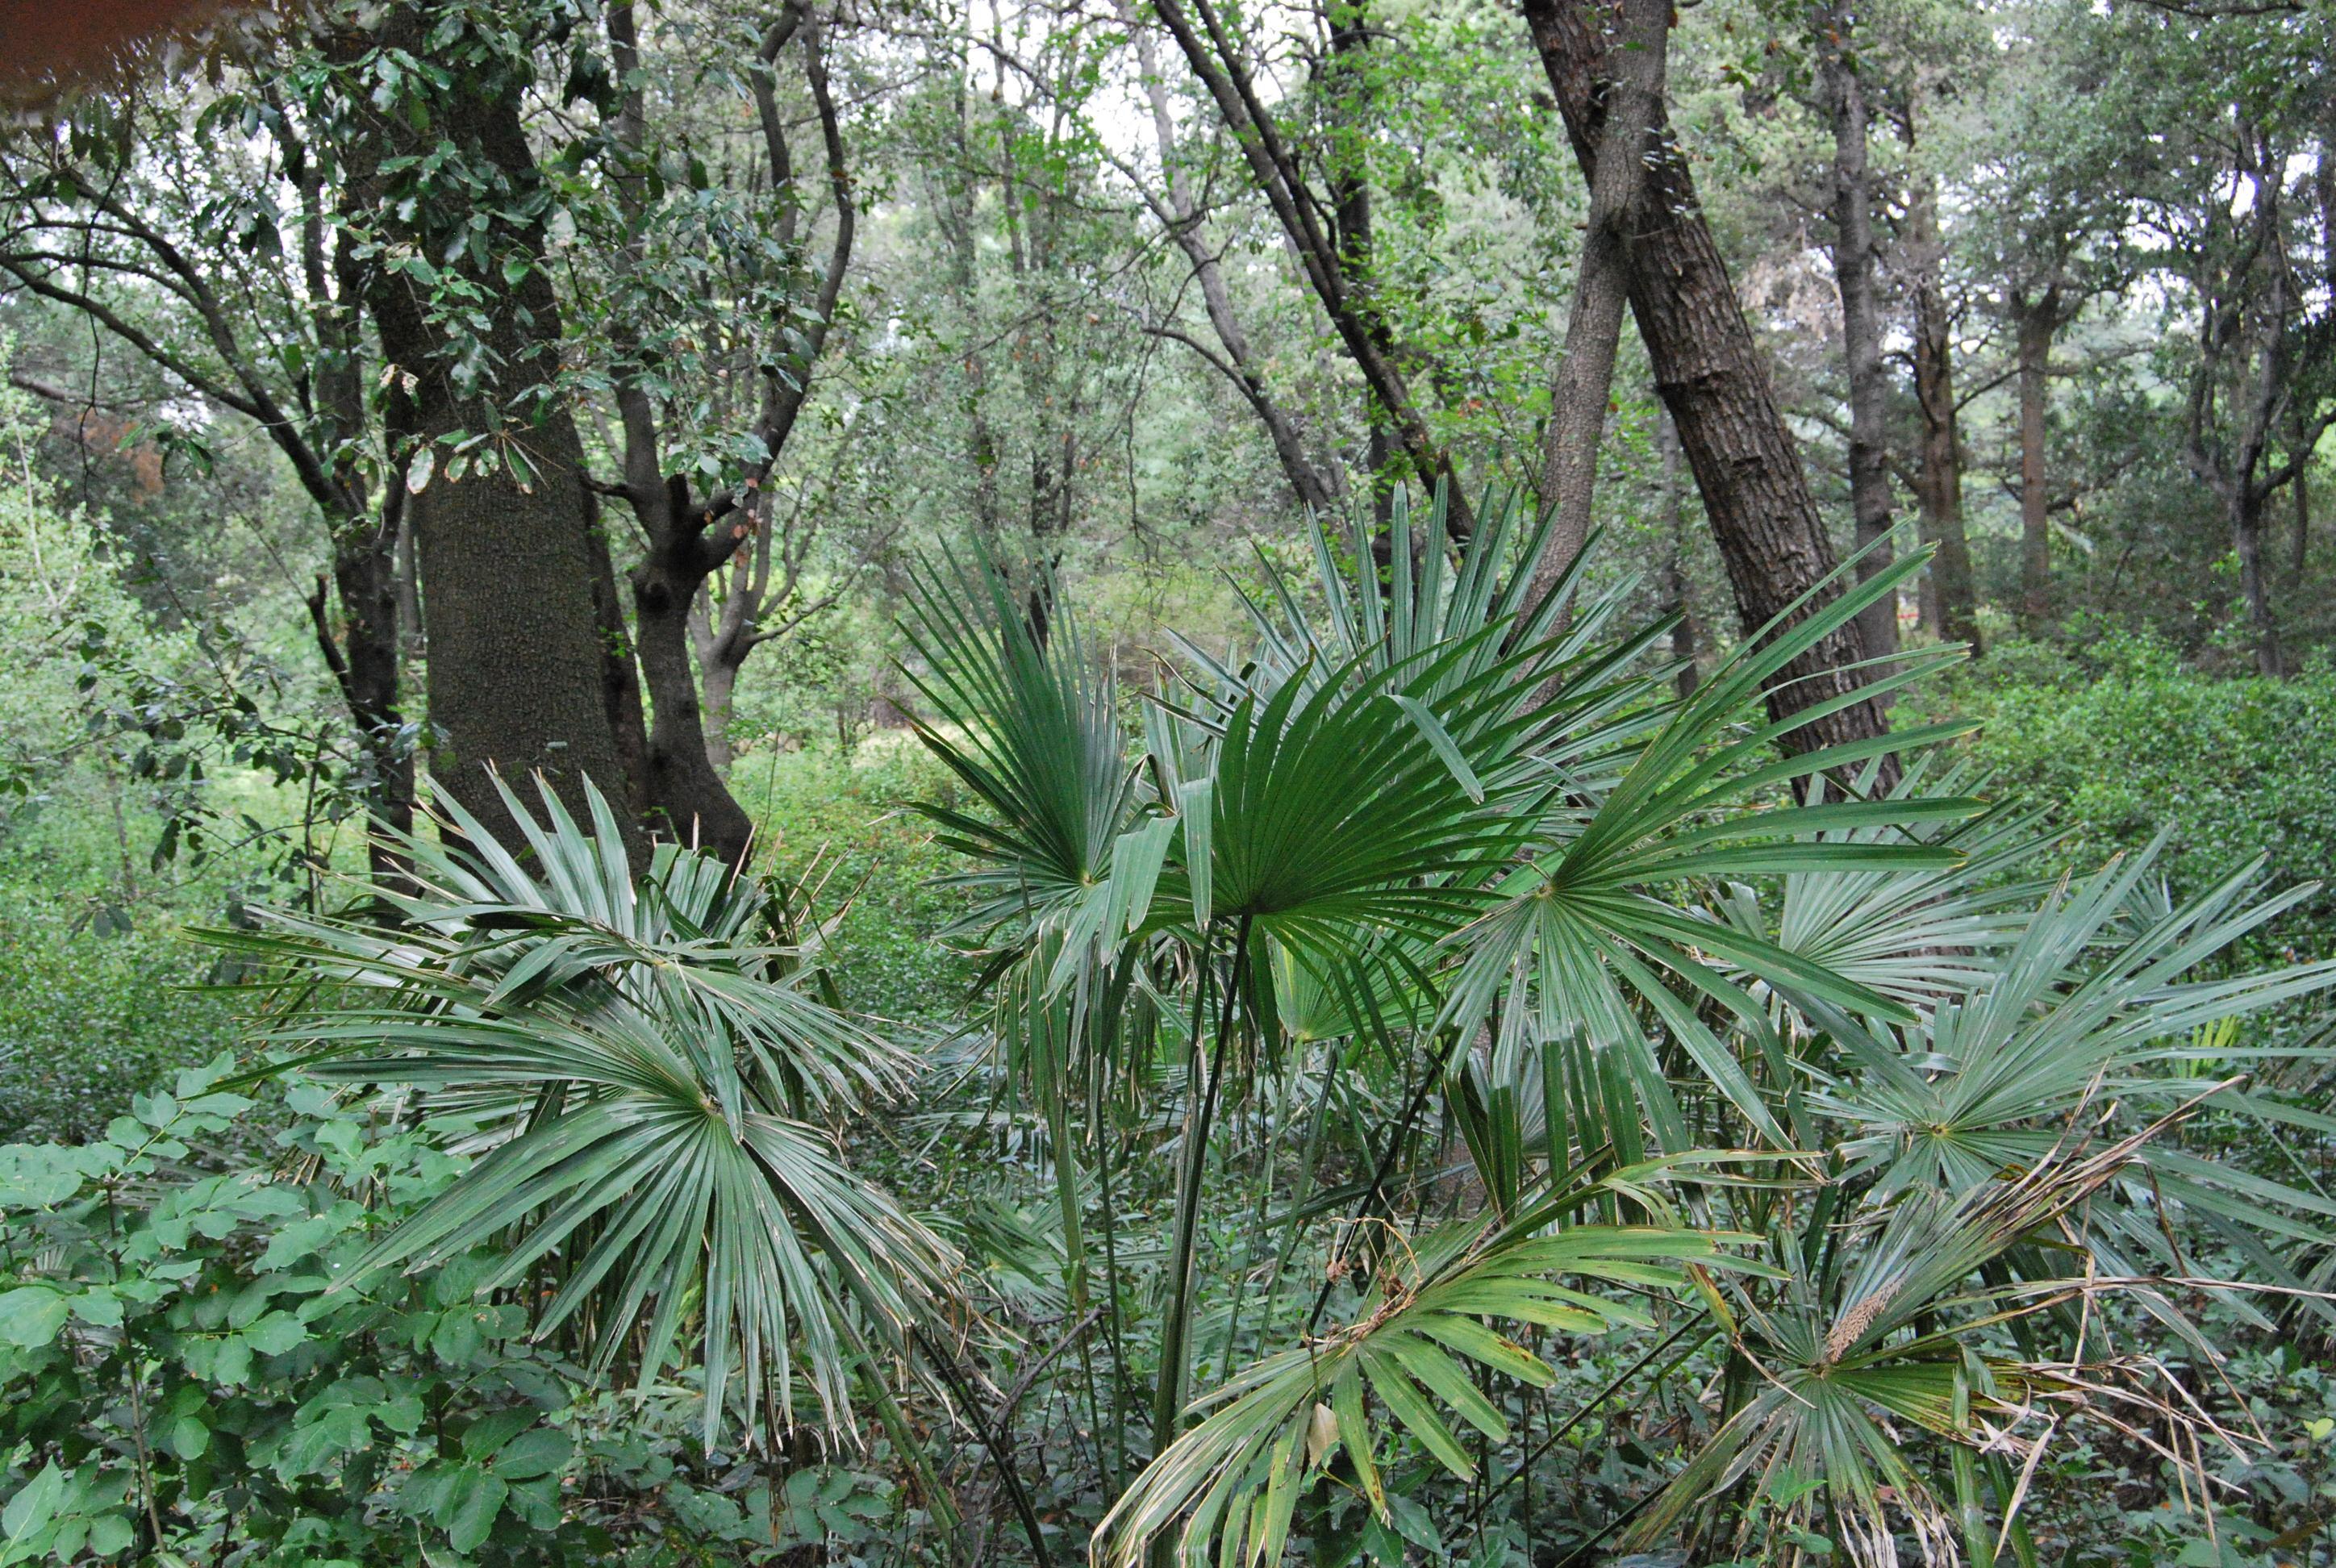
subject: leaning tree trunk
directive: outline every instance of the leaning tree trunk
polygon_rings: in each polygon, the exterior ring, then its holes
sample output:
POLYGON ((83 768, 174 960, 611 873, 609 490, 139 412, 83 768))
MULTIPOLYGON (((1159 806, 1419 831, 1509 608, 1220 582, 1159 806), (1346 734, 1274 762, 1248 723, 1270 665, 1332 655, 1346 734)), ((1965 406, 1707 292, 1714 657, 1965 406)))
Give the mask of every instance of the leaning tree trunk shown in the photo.
POLYGON ((1640 219, 1650 135, 1661 121, 1670 0, 1624 0, 1620 19, 1621 48, 1606 51, 1615 74, 1605 83, 1601 103, 1606 129, 1591 167, 1589 211, 1562 350, 1552 383, 1552 406, 1542 453, 1542 506, 1555 515, 1534 570, 1531 601, 1537 604, 1553 591, 1584 546, 1591 523, 1595 487, 1621 323, 1630 288, 1630 231, 1640 219))
MULTIPOLYGON (((1864 88, 1846 54, 1851 22, 1844 9, 1835 5, 1826 21, 1823 74, 1835 144, 1833 176, 1834 267, 1841 300, 1851 414, 1848 465, 1859 578, 1867 580, 1890 566, 1891 499, 1886 463, 1887 387, 1882 355, 1882 328, 1877 291, 1869 147, 1869 117, 1864 88)), ((1860 612, 1860 635, 1867 658, 1880 658, 1896 651, 1896 604, 1885 598, 1860 612)))
MULTIPOLYGON (((1674 152, 1650 168, 1645 224, 1633 234, 1630 297, 1660 395, 1674 419, 1729 577, 1739 616, 1748 630, 1780 614, 1832 572, 1836 559, 1717 244, 1700 212, 1689 170, 1674 152)), ((1568 0, 1525 0, 1524 13, 1579 162, 1593 173, 1603 126, 1593 95, 1606 47, 1582 8, 1568 0)), ((1852 690, 1862 678, 1845 668, 1862 657, 1862 640, 1854 625, 1835 631, 1783 671, 1768 695, 1771 712, 1782 716, 1852 690)), ((1887 730, 1878 705, 1859 700, 1796 730, 1789 743, 1803 748, 1872 737, 1887 730)))
MULTIPOLYGON (((428 711, 442 737, 431 758, 433 776, 494 833, 515 829, 492 784, 495 774, 515 784, 540 771, 576 811, 588 778, 621 808, 632 793, 604 696, 604 642, 597 618, 593 511, 577 428, 564 401, 533 393, 555 374, 561 329, 538 222, 493 221, 483 265, 448 241, 471 221, 472 202, 405 161, 448 142, 525 194, 541 181, 518 113, 521 83, 460 74, 434 94, 427 132, 360 98, 349 105, 360 122, 349 147, 357 211, 380 215, 386 239, 446 263, 471 293, 481 358, 466 366, 453 322, 433 318, 426 285, 408 270, 371 269, 365 287, 385 360, 409 378, 392 383, 393 422, 414 439, 400 461, 432 453, 441 462, 411 462, 407 511, 414 531, 429 645, 428 711), (458 432, 492 434, 478 451, 490 455, 458 480, 446 473, 444 437, 458 432)), ((384 44, 422 54, 440 6, 393 9, 379 34, 340 39, 355 52, 384 44)))

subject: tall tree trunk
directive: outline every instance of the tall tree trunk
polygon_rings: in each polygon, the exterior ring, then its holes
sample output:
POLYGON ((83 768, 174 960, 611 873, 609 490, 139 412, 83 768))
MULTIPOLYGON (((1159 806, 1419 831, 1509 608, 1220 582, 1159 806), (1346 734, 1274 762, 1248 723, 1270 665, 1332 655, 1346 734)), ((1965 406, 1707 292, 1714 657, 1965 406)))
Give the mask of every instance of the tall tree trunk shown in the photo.
POLYGON ((1675 678, 1676 694, 1683 700, 1692 695, 1699 683, 1698 658, 1699 637, 1686 571, 1687 541, 1683 501, 1683 454, 1675 424, 1667 413, 1659 413, 1657 433, 1660 463, 1660 497, 1658 518, 1661 541, 1661 591, 1669 609, 1678 616, 1670 638, 1670 652, 1679 667, 1675 678))
POLYGON ((1932 628, 1942 641, 1967 644, 1975 657, 1981 650, 1970 549, 1962 509, 1962 468, 1958 404, 1953 385, 1952 320, 1943 287, 1943 246, 1937 222, 1935 180, 1925 172, 1914 180, 1909 208, 1909 251, 1914 287, 1914 389, 1922 425, 1917 492, 1921 534, 1935 550, 1927 578, 1934 604, 1932 628))
MULTIPOLYGON (((1676 151, 1668 151, 1650 170, 1644 224, 1633 235, 1629 296, 1662 399, 1671 414, 1726 566, 1740 618, 1748 630, 1781 613, 1830 573, 1836 560, 1720 253, 1698 205, 1691 175, 1676 151)), ((1525 15, 1579 163, 1592 175, 1602 128, 1592 90, 1603 69, 1604 43, 1572 0, 1525 0, 1525 15)), ((1862 657, 1862 642, 1854 625, 1831 635, 1786 669, 1768 693, 1770 710, 1781 716, 1849 691, 1862 678, 1843 669, 1862 657)), ((1875 703, 1859 700, 1796 730, 1789 743, 1803 749, 1884 734, 1886 719, 1875 703)))
POLYGON ((2263 519, 2270 493, 2256 485, 2243 482, 2234 489, 2229 499, 2230 527, 2240 571, 2240 588, 2255 636, 2257 664, 2260 674, 2276 678, 2283 675, 2283 661, 2263 559, 2263 519))
MULTIPOLYGON (((1852 21, 1846 6, 1837 0, 1822 14, 1824 82, 1835 146, 1832 201, 1834 268, 1841 300, 1851 416, 1848 464, 1859 578, 1868 580, 1890 566, 1891 493, 1886 462, 1887 387, 1882 356, 1882 331, 1876 278, 1868 111, 1864 83, 1848 54, 1852 21)), ((1881 658, 1897 650, 1896 605, 1887 598, 1868 607, 1858 617, 1866 657, 1881 658)))
POLYGON ((2014 296, 2018 391, 2020 416, 2021 544, 2021 622, 2030 633, 2041 629, 2052 612, 2045 446, 2048 368, 2050 347, 2059 325, 2059 289, 2056 284, 2032 297, 2014 296))
POLYGON ((1591 170, 1589 210, 1564 343, 1552 382, 1552 406, 1542 451, 1541 503, 1556 516, 1533 571, 1533 603, 1551 594, 1582 550, 1591 526, 1595 486, 1621 324, 1630 289, 1631 229, 1639 222, 1649 159, 1660 154, 1650 140, 1661 122, 1670 0, 1621 0, 1619 39, 1604 52, 1614 75, 1603 83, 1600 107, 1604 129, 1591 170))
MULTIPOLYGON (((406 506, 414 530, 431 651, 428 673, 429 716, 443 738, 431 757, 433 776, 494 833, 515 832, 492 782, 496 774, 516 786, 540 770, 573 809, 580 810, 587 778, 616 803, 628 799, 629 784, 602 694, 603 641, 596 615, 592 505, 577 428, 565 403, 538 390, 554 375, 561 332, 539 221, 492 220, 482 266, 447 239, 470 222, 472 209, 417 174, 419 157, 444 141, 498 172, 518 194, 506 206, 519 208, 541 180, 519 118, 519 87, 508 79, 460 75, 437 93, 426 133, 361 100, 350 105, 359 122, 349 146, 354 206, 421 256, 459 258, 447 264, 474 292, 481 354, 473 360, 433 316, 425 286, 406 271, 373 267, 364 290, 387 361, 409 378, 393 385, 394 424, 414 442, 397 460, 447 453, 438 439, 456 432, 493 433, 482 453, 510 453, 511 466, 490 456, 460 480, 414 463, 406 506), (506 281, 505 263, 527 268, 516 283, 506 281)), ((421 57, 443 6, 425 3, 393 9, 378 33, 341 37, 350 58, 375 45, 403 48, 421 57)))

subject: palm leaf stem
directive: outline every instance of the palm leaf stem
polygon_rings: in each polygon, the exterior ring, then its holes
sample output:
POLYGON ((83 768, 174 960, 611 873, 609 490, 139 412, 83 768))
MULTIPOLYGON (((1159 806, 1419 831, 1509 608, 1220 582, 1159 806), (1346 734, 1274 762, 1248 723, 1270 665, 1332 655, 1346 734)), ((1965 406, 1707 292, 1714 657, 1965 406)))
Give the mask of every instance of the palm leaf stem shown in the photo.
MULTIPOLYGON (((1161 1358, 1153 1411, 1153 1447, 1156 1456, 1173 1441, 1185 1409, 1191 1329, 1193 1259, 1210 1137, 1250 945, 1251 917, 1244 912, 1238 920, 1231 966, 1227 975, 1210 1071, 1186 1133, 1168 1277, 1169 1297, 1162 1329, 1161 1358)), ((1199 1066, 1202 1028, 1207 1014, 1207 989, 1214 974, 1210 960, 1214 922, 1203 930, 1201 963, 1202 1002, 1194 1010, 1187 1070, 1199 1066)))
MULTIPOLYGON (((1374 1165, 1373 1175, 1349 1229, 1369 1220, 1375 1208, 1384 1200, 1386 1184, 1400 1151, 1435 1086, 1444 1079, 1465 1036, 1465 1031, 1453 1030, 1443 1050, 1409 1089, 1404 1109, 1389 1127, 1387 1138, 1374 1165)), ((1337 1281, 1338 1270, 1329 1270, 1309 1316, 1306 1333, 1310 1336, 1317 1331, 1337 1281)))
MULTIPOLYGON (((1011 1505, 1031 1545, 1037 1568, 1051 1568, 1052 1561, 1043 1525, 1012 1462, 1009 1439, 1002 1443, 991 1422, 984 1417, 970 1381, 953 1358, 930 1337, 920 1325, 910 1329, 913 1339, 935 1369, 949 1385, 1007 1490, 1011 1505)), ((1010 1412, 1001 1412, 1000 1427, 1010 1412)))

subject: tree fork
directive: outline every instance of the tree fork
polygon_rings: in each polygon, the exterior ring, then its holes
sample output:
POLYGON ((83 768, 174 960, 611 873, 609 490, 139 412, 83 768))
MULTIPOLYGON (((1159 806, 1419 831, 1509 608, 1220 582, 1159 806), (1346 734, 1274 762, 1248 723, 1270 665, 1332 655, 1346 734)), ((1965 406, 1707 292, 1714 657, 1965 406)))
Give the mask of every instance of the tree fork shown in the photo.
MULTIPOLYGON (((1653 368, 1657 388, 1674 420, 1728 573, 1740 619, 1748 631, 1785 611, 1805 593, 1822 604, 1837 590, 1819 588, 1836 562, 1790 433, 1784 424, 1723 258, 1698 208, 1690 173, 1676 153, 1669 151, 1650 169, 1644 222, 1633 234, 1629 297, 1653 368)), ((1607 50, 1585 8, 1569 0, 1523 0, 1525 17, 1580 164, 1593 175, 1603 127, 1594 92, 1607 50)), ((1864 647, 1853 624, 1832 634, 1785 669, 1768 693, 1769 710, 1779 718, 1856 687, 1864 647)), ((1870 737, 1886 731, 1884 716, 1874 702, 1860 700, 1795 730, 1786 742, 1799 750, 1870 737)))

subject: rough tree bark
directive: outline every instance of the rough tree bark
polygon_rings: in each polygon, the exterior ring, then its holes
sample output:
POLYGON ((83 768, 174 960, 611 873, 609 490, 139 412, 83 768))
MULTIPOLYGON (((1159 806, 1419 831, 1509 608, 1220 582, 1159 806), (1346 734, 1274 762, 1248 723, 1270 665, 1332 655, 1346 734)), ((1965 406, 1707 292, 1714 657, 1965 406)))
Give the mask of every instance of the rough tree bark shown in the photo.
POLYGON ((1698 653, 1699 635, 1687 579, 1682 450, 1674 423, 1667 413, 1659 414, 1657 433, 1660 462, 1660 498, 1658 519, 1662 540, 1661 590, 1668 608, 1678 615, 1670 638, 1671 654, 1678 666, 1674 687, 1681 700, 1692 695, 1699 683, 1698 653))
MULTIPOLYGON (((1847 459, 1859 579, 1876 576, 1891 565, 1892 505, 1887 461, 1887 384, 1883 362, 1869 141, 1870 119, 1864 87, 1850 54, 1853 20, 1843 0, 1834 0, 1819 12, 1821 77, 1834 141, 1831 202, 1834 269, 1841 301, 1851 418, 1847 459)), ((1883 658, 1897 649, 1896 605, 1887 598, 1860 612, 1860 637, 1867 658, 1883 658)))
POLYGON ((1533 570, 1533 602, 1538 604, 1553 589, 1582 550, 1591 525, 1594 492, 1623 314, 1629 296, 1632 229, 1640 223, 1649 161, 1661 154, 1653 139, 1661 122, 1671 0, 1621 0, 1619 36, 1603 54, 1613 74, 1600 83, 1598 109, 1605 127, 1590 171, 1590 203, 1563 345, 1552 380, 1552 409, 1542 443, 1541 503, 1555 518, 1533 570))
POLYGON ((2020 429, 2021 541, 2021 623, 2030 633, 2041 628, 2052 612, 2046 442, 2049 362, 2052 342, 2069 316, 2062 286, 2053 282, 2031 292, 2013 292, 2009 298, 2015 333, 2020 429))
MULTIPOLYGON (((387 361, 398 369, 389 396, 393 424, 414 438, 411 455, 443 452, 438 438, 458 431, 492 435, 482 450, 511 460, 482 462, 458 482, 414 463, 406 506, 414 531, 430 640, 429 706, 443 742, 432 753, 433 775, 493 833, 514 830, 490 778, 494 773, 515 784, 540 770, 573 809, 580 809, 588 777, 613 802, 627 801, 630 786, 602 689, 604 641, 595 610, 594 516, 577 429, 565 403, 534 391, 552 379, 560 333, 559 303, 544 268, 541 224, 492 221, 486 266, 453 260, 449 269, 474 273, 484 367, 465 376, 462 347, 433 316, 414 273, 376 263, 365 269, 363 290, 387 361), (530 263, 516 283, 505 281, 505 258, 530 263)), ((394 162, 448 143, 525 192, 540 180, 510 82, 462 74, 440 94, 426 134, 353 94, 347 146, 351 209, 381 223, 392 260, 401 247, 432 258, 450 255, 446 232, 471 217, 433 190, 402 212, 388 186, 414 176, 394 162)), ((377 33, 343 34, 331 41, 339 58, 354 59, 378 45, 423 52, 439 7, 420 4, 389 12, 377 33)))
POLYGON ((1907 258, 1913 281, 1914 390, 1922 430, 1915 489, 1922 539, 1935 549, 1929 573, 1935 609, 1934 629, 1943 641, 1967 643, 1975 657, 1981 650, 1969 540, 1962 512, 1962 458, 1952 362, 1953 315, 1946 297, 1943 277, 1944 248, 1937 222, 1935 179, 1924 172, 1914 179, 1909 202, 1907 258))
MULTIPOLYGON (((1650 169, 1645 222, 1633 235, 1630 298, 1662 400, 1671 413, 1728 571, 1739 616, 1748 630, 1781 613, 1829 573, 1836 563, 1791 434, 1784 424, 1725 264, 1697 202, 1691 175, 1665 139, 1667 153, 1650 169)), ((1524 14, 1578 160, 1592 174, 1603 129, 1593 87, 1604 70, 1605 42, 1574 0, 1524 0, 1524 14)), ((1782 716, 1854 688, 1863 677, 1845 668, 1862 657, 1862 641, 1854 625, 1835 632, 1783 672, 1768 696, 1771 712, 1782 716)), ((1876 704, 1859 700, 1795 731, 1790 743, 1804 748, 1880 735, 1887 725, 1876 704)))

